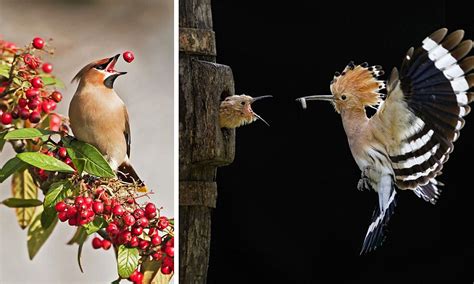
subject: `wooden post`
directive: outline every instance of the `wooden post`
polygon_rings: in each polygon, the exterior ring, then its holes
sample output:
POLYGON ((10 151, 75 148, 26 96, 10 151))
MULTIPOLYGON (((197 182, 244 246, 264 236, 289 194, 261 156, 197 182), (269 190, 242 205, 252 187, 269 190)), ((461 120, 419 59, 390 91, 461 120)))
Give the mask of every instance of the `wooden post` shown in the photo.
POLYGON ((206 283, 209 255, 211 232, 211 210, 216 207, 217 187, 215 179, 217 167, 229 164, 233 161, 235 152, 235 130, 220 129, 218 122, 219 107, 221 100, 227 96, 234 94, 234 85, 232 72, 229 66, 216 64, 216 52, 215 37, 212 28, 211 0, 182 0, 179 4, 179 46, 180 50, 179 67, 179 136, 179 179, 180 223, 179 227, 180 241, 180 274, 179 279, 180 283, 206 283))

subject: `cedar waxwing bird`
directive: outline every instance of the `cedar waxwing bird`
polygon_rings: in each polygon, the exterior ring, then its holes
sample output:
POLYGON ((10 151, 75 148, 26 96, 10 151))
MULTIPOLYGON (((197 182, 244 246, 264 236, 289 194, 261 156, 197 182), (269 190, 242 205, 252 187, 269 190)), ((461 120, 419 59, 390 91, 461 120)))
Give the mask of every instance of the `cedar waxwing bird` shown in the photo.
POLYGON ((258 119, 262 120, 265 124, 269 126, 269 125, 262 117, 258 115, 252 110, 251 105, 256 101, 266 98, 273 97, 269 95, 257 97, 253 98, 253 97, 244 94, 240 95, 235 95, 226 97, 220 104, 219 117, 220 128, 236 128, 243 125, 249 124, 253 122, 258 119))
POLYGON ((469 72, 474 69, 474 56, 465 57, 471 50, 474 43, 470 40, 463 40, 464 32, 459 30, 447 35, 447 29, 440 29, 422 41, 422 46, 416 49, 410 48, 403 60, 400 71, 394 68, 388 81, 386 97, 384 101, 380 92, 386 85, 377 77, 383 74, 380 66, 367 67, 367 62, 356 66, 351 61, 341 74, 337 73, 330 85, 331 95, 303 97, 299 99, 304 108, 307 100, 329 100, 341 116, 352 154, 362 173, 357 189, 374 189, 378 194, 378 203, 363 243, 361 254, 369 252, 380 246, 385 238, 385 228, 396 206, 396 190, 411 190, 419 197, 430 203, 435 204, 440 195, 439 186, 444 185, 436 180, 453 149, 453 143, 458 139, 464 123, 464 118, 470 111, 469 103, 473 100, 474 94, 471 89, 474 84, 474 74, 469 72), (374 107, 378 111, 368 119, 364 107, 374 107))
POLYGON ((113 89, 114 82, 118 77, 128 72, 118 72, 114 68, 120 54, 118 54, 113 57, 102 59, 91 63, 82 68, 74 78, 73 81, 78 80, 79 84, 77 89, 70 104, 69 110, 70 126, 76 138, 94 146, 102 153, 109 163, 112 169, 117 172, 120 179, 127 182, 137 182, 141 185, 145 186, 129 162, 131 137, 128 113, 125 104, 113 89))

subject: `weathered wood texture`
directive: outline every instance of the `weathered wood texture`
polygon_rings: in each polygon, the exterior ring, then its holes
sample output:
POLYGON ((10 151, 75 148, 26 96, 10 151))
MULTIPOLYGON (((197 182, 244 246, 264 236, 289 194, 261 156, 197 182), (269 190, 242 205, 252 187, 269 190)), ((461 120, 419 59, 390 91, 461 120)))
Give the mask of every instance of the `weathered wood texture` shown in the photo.
POLYGON ((182 0, 179 4, 180 43, 179 74, 179 94, 180 98, 179 113, 179 136, 180 222, 179 226, 180 246, 180 270, 179 283, 206 283, 211 233, 211 210, 215 208, 217 195, 217 186, 215 179, 217 167, 231 163, 234 159, 235 149, 235 130, 220 130, 218 122, 219 107, 221 99, 234 93, 234 87, 232 71, 228 66, 215 64, 216 49, 214 33, 212 29, 211 0, 182 0))

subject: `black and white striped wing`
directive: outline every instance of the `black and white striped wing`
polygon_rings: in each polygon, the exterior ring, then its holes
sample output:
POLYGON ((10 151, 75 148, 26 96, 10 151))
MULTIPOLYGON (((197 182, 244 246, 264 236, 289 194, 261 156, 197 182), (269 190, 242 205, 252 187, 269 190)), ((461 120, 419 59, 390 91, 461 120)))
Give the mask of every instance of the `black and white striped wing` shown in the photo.
POLYGON ((401 141, 389 152, 392 162, 397 186, 402 189, 412 189, 420 197, 434 204, 439 194, 438 183, 435 178, 441 174, 441 170, 453 149, 453 144, 459 137, 460 131, 464 124, 463 117, 469 113, 470 109, 468 105, 473 99, 473 93, 469 91, 474 82, 474 74, 468 74, 474 67, 474 56, 465 57, 471 50, 473 44, 471 40, 463 40, 464 32, 460 30, 447 35, 447 29, 440 29, 425 39, 422 46, 415 50, 411 48, 408 52, 403 62, 399 74, 395 68, 388 84, 388 97, 384 105, 385 109, 396 108, 403 104, 408 110, 408 123, 404 129, 401 141), (403 102, 399 102, 398 106, 390 101, 390 96, 403 96, 403 102))

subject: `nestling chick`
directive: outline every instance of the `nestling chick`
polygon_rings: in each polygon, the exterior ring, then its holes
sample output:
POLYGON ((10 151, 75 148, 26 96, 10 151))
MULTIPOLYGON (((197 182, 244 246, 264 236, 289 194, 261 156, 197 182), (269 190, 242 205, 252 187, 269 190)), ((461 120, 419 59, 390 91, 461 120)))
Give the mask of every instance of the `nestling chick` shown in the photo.
POLYGON ((227 97, 224 101, 221 102, 219 114, 219 120, 221 128, 236 128, 243 125, 249 124, 253 122, 258 119, 262 120, 265 124, 269 125, 265 120, 254 112, 251 107, 251 104, 258 100, 273 97, 268 95, 253 98, 244 94, 240 95, 235 95, 227 97))

